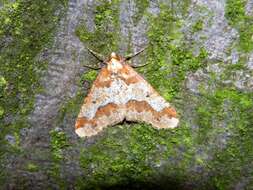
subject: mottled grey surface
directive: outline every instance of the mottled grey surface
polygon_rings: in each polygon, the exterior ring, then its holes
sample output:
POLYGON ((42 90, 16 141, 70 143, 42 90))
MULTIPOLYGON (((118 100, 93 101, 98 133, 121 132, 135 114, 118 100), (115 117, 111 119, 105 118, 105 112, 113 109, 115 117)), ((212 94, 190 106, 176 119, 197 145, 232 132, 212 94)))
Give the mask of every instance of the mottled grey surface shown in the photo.
POLYGON ((246 13, 249 15, 253 15, 253 0, 248 0, 246 4, 245 10, 246 8, 246 13))
POLYGON ((42 83, 44 87, 44 93, 36 95, 35 110, 31 116, 31 120, 35 122, 40 125, 50 122, 57 114, 60 104, 67 98, 75 96, 77 91, 77 87, 75 84, 76 75, 80 74, 83 70, 81 65, 86 62, 87 51, 84 47, 84 45, 80 42, 79 38, 75 36, 75 29, 79 23, 80 18, 86 13, 87 14, 89 12, 84 12, 83 6, 91 6, 90 1, 82 0, 74 0, 69 2, 69 8, 66 17, 61 20, 59 29, 58 30, 52 50, 50 50, 46 58, 49 62, 47 71, 42 79, 42 83))
POLYGON ((247 64, 247 67, 251 70, 253 70, 253 53, 252 53, 249 58, 249 60, 247 64))
MULTIPOLYGON (((120 30, 121 34, 120 49, 119 53, 123 54, 124 56, 130 43, 132 47, 133 52, 137 52, 138 51, 144 47, 146 47, 148 43, 146 34, 148 29, 147 18, 144 14, 140 20, 139 20, 137 24, 134 23, 133 16, 137 13, 136 4, 135 6, 136 1, 132 0, 124 0, 120 5, 120 30)), ((157 15, 159 12, 159 5, 158 1, 154 0, 150 2, 148 9, 147 7, 147 12, 153 15, 157 15)), ((140 61, 136 60, 136 64, 140 61)))
MULTIPOLYGON (((230 60, 232 64, 237 64, 239 60, 239 54, 240 54, 236 48, 234 48, 230 51, 230 47, 239 39, 238 31, 235 29, 230 27, 224 15, 225 13, 225 5, 226 1, 222 0, 221 1, 205 0, 194 0, 190 10, 189 16, 184 29, 187 37, 193 40, 197 45, 196 50, 200 47, 204 46, 209 53, 209 58, 215 62, 222 61, 229 62, 230 60), (193 34, 189 32, 191 26, 200 19, 204 20, 203 30, 193 34), (231 52, 230 54, 227 52, 231 52)), ((239 72, 236 72, 231 80, 224 81, 224 84, 233 84, 239 89, 245 91, 253 91, 252 85, 253 83, 252 74, 247 74, 243 71, 239 72)), ((186 83, 189 90, 196 93, 200 83, 204 80, 208 83, 208 74, 206 74, 201 71, 197 71, 196 73, 189 75, 186 83)), ((210 66, 213 67, 210 71, 216 73, 218 76, 222 74, 222 70, 225 70, 218 64, 210 66)), ((253 2, 249 0, 246 7, 249 15, 252 10, 251 9, 253 2)), ((248 68, 251 69, 252 67, 252 53, 248 59, 248 68)))

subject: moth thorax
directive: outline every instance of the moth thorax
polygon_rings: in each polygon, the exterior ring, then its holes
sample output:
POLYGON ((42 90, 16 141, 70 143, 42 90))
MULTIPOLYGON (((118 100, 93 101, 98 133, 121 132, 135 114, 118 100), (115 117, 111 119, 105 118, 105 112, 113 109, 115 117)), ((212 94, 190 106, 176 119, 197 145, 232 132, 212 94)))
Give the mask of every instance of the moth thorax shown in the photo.
POLYGON ((116 72, 124 67, 123 66, 122 64, 117 58, 111 57, 111 59, 109 63, 108 64, 108 69, 114 72, 116 72))

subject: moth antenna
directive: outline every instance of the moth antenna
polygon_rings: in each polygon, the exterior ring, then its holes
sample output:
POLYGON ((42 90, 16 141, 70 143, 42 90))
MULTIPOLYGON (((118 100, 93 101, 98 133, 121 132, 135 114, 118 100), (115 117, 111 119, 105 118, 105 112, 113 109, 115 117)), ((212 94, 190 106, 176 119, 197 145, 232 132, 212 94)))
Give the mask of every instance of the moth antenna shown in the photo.
POLYGON ((144 48, 137 52, 126 56, 125 57, 126 62, 128 60, 129 60, 143 52, 147 47, 144 48))
POLYGON ((90 53, 97 59, 101 62, 103 63, 104 62, 103 55, 100 54, 88 48, 87 48, 90 53))

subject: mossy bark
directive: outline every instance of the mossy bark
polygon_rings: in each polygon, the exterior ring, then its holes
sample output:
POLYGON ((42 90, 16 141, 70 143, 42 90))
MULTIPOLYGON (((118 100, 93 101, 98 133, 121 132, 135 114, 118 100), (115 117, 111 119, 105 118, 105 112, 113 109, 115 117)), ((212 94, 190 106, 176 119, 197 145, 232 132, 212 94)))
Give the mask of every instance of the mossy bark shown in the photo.
MULTIPOLYGON (((136 63, 149 62, 147 66, 137 70, 163 97, 174 105, 179 113, 180 123, 178 128, 171 130, 157 130, 144 123, 124 123, 110 127, 97 136, 86 139, 80 139, 75 135, 73 126, 84 97, 96 76, 97 72, 84 69, 84 74, 75 76, 74 85, 79 87, 75 97, 61 98, 61 104, 56 110, 57 114, 47 124, 30 126, 30 132, 26 121, 34 105, 33 97, 41 88, 38 78, 44 78, 37 72, 48 69, 37 59, 39 54, 49 47, 55 33, 60 14, 55 14, 68 4, 64 1, 19 1, 5 4, 0 11, 0 41, 4 45, 0 52, 0 92, 1 162, 0 181, 6 188, 11 187, 27 189, 37 183, 36 189, 91 189, 122 188, 126 186, 131 189, 159 188, 166 189, 251 189, 253 185, 252 174, 253 140, 253 100, 252 89, 248 79, 240 78, 243 74, 253 78, 252 70, 247 69, 248 56, 252 53, 251 40, 251 30, 250 25, 252 17, 245 14, 246 1, 227 0, 223 13, 226 18, 222 23, 238 30, 239 36, 224 51, 226 59, 215 57, 207 51, 204 36, 200 42, 188 37, 206 32, 212 23, 207 23, 205 19, 191 18, 190 10, 202 13, 211 20, 212 16, 208 7, 193 4, 189 1, 181 1, 173 0, 161 2, 137 1, 126 1, 136 9, 129 16, 130 27, 145 26, 145 41, 139 44, 149 44, 144 53, 135 59, 136 63), (230 58, 231 50, 238 51, 239 59, 235 64, 230 58), (22 138, 23 128, 27 130, 27 138, 22 138), (245 86, 238 89, 238 83, 245 86), (32 137, 33 129, 37 134, 32 137), (6 166, 9 159, 13 162, 6 166), (16 169, 18 173, 12 173, 16 169)), ((122 51, 121 27, 124 21, 120 17, 122 1, 115 0, 109 1, 95 1, 83 8, 84 15, 74 33, 85 46, 92 48, 102 54, 107 55, 112 51, 122 51), (92 12, 93 26, 88 26, 89 18, 88 12, 92 12)), ((129 47, 124 51, 132 52, 136 44, 130 34, 128 40, 129 47)), ((87 55, 90 65, 96 64, 95 59, 87 55)), ((78 1, 70 1, 68 8, 78 1)))

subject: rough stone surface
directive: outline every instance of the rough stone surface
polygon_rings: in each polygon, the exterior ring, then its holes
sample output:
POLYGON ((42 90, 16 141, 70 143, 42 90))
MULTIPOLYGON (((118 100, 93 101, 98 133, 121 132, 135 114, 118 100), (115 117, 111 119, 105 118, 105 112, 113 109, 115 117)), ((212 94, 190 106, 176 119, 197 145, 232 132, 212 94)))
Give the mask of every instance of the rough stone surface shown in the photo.
POLYGON ((75 79, 76 75, 80 74, 82 65, 85 61, 85 57, 87 50, 85 50, 84 46, 80 41, 75 35, 75 29, 77 26, 81 17, 84 14, 83 9, 84 6, 91 6, 87 3, 90 1, 80 0, 74 0, 69 2, 69 8, 65 18, 61 20, 60 27, 58 32, 55 38, 54 46, 50 52, 47 58, 49 62, 48 69, 42 79, 42 83, 45 89, 45 93, 36 95, 35 109, 31 117, 31 120, 36 122, 36 124, 42 125, 50 120, 50 118, 54 118, 57 114, 60 105, 67 97, 72 97, 76 94, 77 90, 77 86, 71 84, 75 84, 75 79), (38 120, 39 117, 42 120, 38 120))
POLYGON ((225 17, 225 5, 226 1, 222 0, 221 1, 203 0, 194 0, 191 6, 189 16, 188 15, 189 22, 186 22, 187 25, 193 24, 195 22, 200 19, 202 19, 204 23, 203 30, 193 35, 188 31, 188 37, 191 38, 198 43, 206 48, 206 50, 210 53, 209 56, 210 59, 219 59, 223 60, 227 58, 226 50, 231 44, 238 36, 237 31, 229 26, 225 17))
POLYGON ((252 53, 249 58, 249 62, 248 60, 247 65, 248 69, 253 70, 253 53, 252 53))
POLYGON ((246 6, 246 14, 251 15, 253 14, 253 1, 252 0, 248 0, 246 6))

